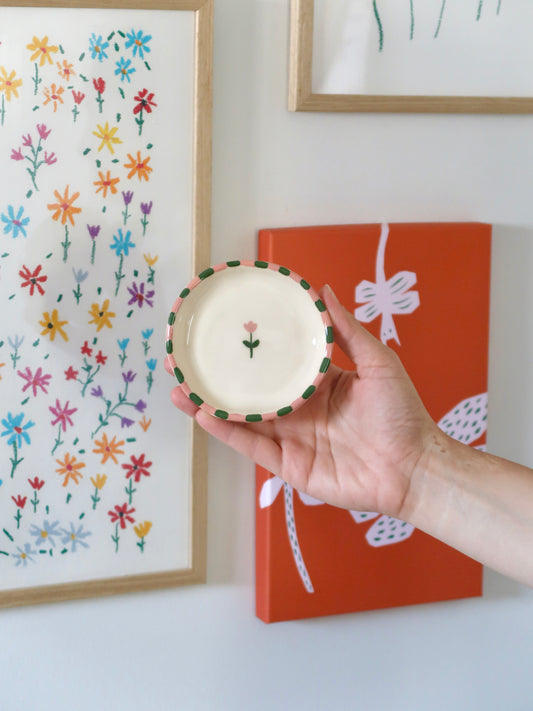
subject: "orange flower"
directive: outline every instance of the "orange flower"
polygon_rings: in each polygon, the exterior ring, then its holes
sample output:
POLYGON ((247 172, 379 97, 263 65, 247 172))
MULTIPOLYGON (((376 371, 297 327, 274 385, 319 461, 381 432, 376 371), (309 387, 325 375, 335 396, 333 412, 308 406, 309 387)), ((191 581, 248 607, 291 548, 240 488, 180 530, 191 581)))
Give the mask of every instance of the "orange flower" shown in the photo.
POLYGON ((46 36, 41 40, 34 36, 31 44, 27 44, 27 49, 33 52, 30 58, 31 62, 39 58, 39 63, 42 68, 46 60, 51 64, 54 63, 50 54, 58 52, 58 46, 48 45, 48 36, 46 36))
POLYGON ((66 476, 63 482, 63 486, 67 485, 69 480, 72 479, 76 485, 79 483, 78 478, 83 478, 83 474, 78 470, 86 466, 83 462, 77 462, 75 457, 66 452, 64 462, 56 458, 56 462, 61 466, 55 471, 61 476, 66 476))
POLYGON ((55 113, 57 109, 58 103, 63 104, 63 100, 61 95, 63 94, 64 90, 63 86, 58 86, 53 82, 50 87, 43 90, 45 97, 43 104, 45 107, 48 103, 53 102, 54 111, 55 113))
POLYGON ((65 226, 67 217, 72 225, 75 225, 73 215, 81 212, 81 208, 73 207, 72 204, 79 196, 79 192, 74 193, 72 196, 69 196, 69 187, 67 184, 63 196, 60 195, 59 191, 55 190, 54 194, 58 201, 57 203, 52 204, 48 204, 48 210, 55 210, 52 218, 57 221, 61 215, 61 224, 65 226))
POLYGON ((139 421, 139 423, 144 431, 146 432, 150 426, 152 421, 151 419, 147 420, 146 417, 147 416, 143 416, 142 420, 139 421))
POLYGON ((56 63, 59 70, 59 74, 67 81, 70 81, 71 77, 75 76, 76 74, 71 63, 68 63, 67 60, 63 60, 63 63, 58 62, 56 63))
POLYGON ((96 186, 98 186, 96 193, 103 191, 103 198, 107 197, 107 192, 109 188, 112 194, 117 193, 117 188, 114 186, 121 180, 118 178, 110 178, 110 171, 108 170, 105 179, 103 173, 99 171, 100 180, 93 183, 96 186))
POLYGON ((116 436, 113 436, 112 440, 108 441, 106 433, 103 433, 101 440, 95 440, 96 448, 92 450, 95 453, 102 455, 101 465, 105 463, 110 457, 116 465, 118 462, 116 456, 125 452, 119 448, 125 444, 123 440, 116 442, 116 436))
POLYGON ((147 264, 151 267, 155 265, 155 264, 158 260, 158 256, 157 254, 154 258, 149 253, 147 254, 143 254, 143 256, 147 264))
POLYGON ((135 159, 131 154, 127 153, 130 163, 124 164, 124 167, 130 170, 127 177, 131 179, 136 173, 139 181, 142 181, 143 177, 147 182, 149 179, 149 173, 152 172, 152 168, 148 164, 150 160, 149 156, 142 160, 140 151, 137 151, 137 158, 135 159))

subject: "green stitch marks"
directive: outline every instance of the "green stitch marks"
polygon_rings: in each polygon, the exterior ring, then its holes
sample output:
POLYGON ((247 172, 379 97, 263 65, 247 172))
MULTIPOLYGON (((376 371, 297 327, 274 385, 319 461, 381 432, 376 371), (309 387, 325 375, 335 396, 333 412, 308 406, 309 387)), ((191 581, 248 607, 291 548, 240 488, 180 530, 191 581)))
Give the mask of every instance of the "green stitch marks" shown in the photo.
POLYGON ((321 299, 318 299, 318 300, 314 302, 319 312, 324 312, 326 311, 326 307, 325 306, 321 299))
POLYGON ((260 414, 247 414, 245 418, 246 422, 257 422, 262 421, 262 415, 260 414))
POLYGON ((180 294, 179 297, 183 299, 187 297, 189 295, 190 291, 190 289, 188 288, 184 288, 180 294))
POLYGON ((278 271, 283 275, 286 276, 290 276, 291 272, 290 270, 285 267, 281 266, 280 266, 278 271))
POLYGON ((241 263, 240 260, 234 260, 226 262, 226 265, 229 267, 235 267, 240 266, 241 263))
POLYGON ((268 267, 268 262, 259 260, 256 260, 254 263, 255 267, 263 269, 267 269, 268 267))
POLYGON ((184 381, 184 376, 181 370, 176 366, 173 371, 179 383, 182 384, 184 381))
POLYGON ((330 344, 334 342, 333 328, 331 326, 327 326, 326 329, 326 343, 330 344))
POLYGON ((200 407, 204 402, 204 400, 194 392, 189 393, 189 399, 195 404, 200 407))
POLYGON ((310 288, 310 284, 306 281, 303 279, 301 279, 300 282, 300 286, 306 290, 309 290, 310 288))
POLYGON ((173 344, 171 340, 167 340, 166 343, 166 350, 167 354, 172 354, 173 350, 173 344))
POLYGON ((214 269, 210 267, 201 272, 198 276, 199 276, 200 280, 203 280, 214 274, 214 269))
POLYGON ((229 414, 227 411, 218 409, 214 412, 215 417, 225 420, 227 420, 229 416, 229 414))
POLYGON ((176 312, 172 311, 173 312, 170 312, 168 319, 168 324, 169 326, 173 326, 176 318, 176 312))
POLYGON ((306 389, 302 395, 303 400, 304 399, 307 399, 315 392, 316 388, 316 386, 312 385, 306 389))

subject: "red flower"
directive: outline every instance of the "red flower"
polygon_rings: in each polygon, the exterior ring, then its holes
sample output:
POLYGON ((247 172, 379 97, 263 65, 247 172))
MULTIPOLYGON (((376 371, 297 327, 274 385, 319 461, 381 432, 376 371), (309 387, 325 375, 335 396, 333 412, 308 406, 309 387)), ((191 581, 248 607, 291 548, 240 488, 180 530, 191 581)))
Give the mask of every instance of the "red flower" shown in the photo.
POLYGON ((18 497, 11 496, 12 499, 18 508, 23 509, 26 503, 27 499, 27 497, 23 497, 20 495, 16 496, 18 497))
POLYGON ((83 92, 78 92, 72 89, 72 93, 75 103, 79 105, 83 100, 85 98, 85 94, 81 93, 83 92))
POLYGON ((31 479, 27 479, 31 487, 35 490, 39 490, 44 486, 45 482, 44 480, 41 480, 36 476, 33 481, 31 479))
POLYGON ((136 483, 140 481, 142 475, 146 476, 150 476, 150 472, 148 470, 152 465, 152 461, 144 461, 144 452, 140 457, 136 458, 133 454, 130 458, 132 463, 130 464, 122 464, 122 468, 128 470, 126 478, 133 476, 136 483))
POLYGON ((108 357, 103 355, 101 349, 96 356, 96 362, 103 365, 104 364, 106 363, 107 358, 108 357))
POLYGON ((81 353, 90 357, 92 354, 92 349, 89 347, 88 342, 89 341, 85 341, 83 346, 81 348, 81 353))
POLYGON ((122 529, 126 529, 126 522, 134 523, 134 519, 130 515, 136 510, 133 508, 128 510, 128 505, 129 504, 125 503, 121 506, 115 504, 114 511, 108 511, 108 515, 110 515, 112 523, 119 522, 122 529))
POLYGON ((32 297, 36 288, 41 295, 45 294, 41 284, 47 281, 47 276, 40 273, 43 265, 38 265, 36 269, 31 273, 30 269, 23 264, 23 268, 19 271, 19 275, 23 280, 21 287, 30 286, 30 295, 32 297))
POLYGON ((72 366, 68 366, 70 367, 65 371, 66 380, 75 380, 77 379, 78 371, 74 370, 72 366))
POLYGON ((134 107, 133 114, 137 114, 143 110, 147 110, 147 114, 152 112, 152 106, 156 108, 157 104, 153 102, 154 93, 148 94, 148 89, 143 89, 134 97, 134 101, 140 102, 134 107))
POLYGON ((97 79, 93 79, 93 84, 96 91, 101 94, 104 92, 106 85, 105 80, 101 77, 97 79))

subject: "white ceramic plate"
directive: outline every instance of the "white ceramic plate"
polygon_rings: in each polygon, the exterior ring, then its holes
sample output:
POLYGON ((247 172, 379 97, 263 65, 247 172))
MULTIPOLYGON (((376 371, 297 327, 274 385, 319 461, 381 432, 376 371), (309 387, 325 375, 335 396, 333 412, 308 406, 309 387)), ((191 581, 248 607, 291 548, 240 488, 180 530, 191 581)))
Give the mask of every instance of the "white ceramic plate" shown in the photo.
POLYGON ((183 390, 194 403, 211 414, 224 419, 253 422, 286 415, 300 406, 315 392, 330 364, 333 345, 333 331, 329 316, 323 303, 307 282, 289 269, 265 262, 231 261, 208 268, 193 279, 181 293, 173 307, 168 320, 166 347, 173 370, 183 390))

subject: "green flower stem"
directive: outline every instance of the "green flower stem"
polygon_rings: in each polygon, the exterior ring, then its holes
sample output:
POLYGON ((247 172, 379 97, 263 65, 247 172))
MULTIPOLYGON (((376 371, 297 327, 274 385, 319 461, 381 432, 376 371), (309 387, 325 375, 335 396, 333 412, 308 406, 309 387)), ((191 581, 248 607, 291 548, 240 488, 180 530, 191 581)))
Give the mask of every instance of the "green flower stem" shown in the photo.
POLYGON ((146 356, 147 355, 149 350, 150 350, 150 346, 148 340, 145 340, 141 342, 144 349, 144 356, 146 356))
POLYGON ((123 215, 124 222, 123 220, 123 225, 126 226, 127 218, 128 220, 131 215, 129 213, 129 205, 127 205, 126 204, 125 209, 121 214, 123 215))
POLYGON ((80 289, 80 285, 78 282, 77 287, 73 292, 74 296, 76 299, 77 304, 79 304, 80 300, 80 299, 82 296, 81 287, 80 289))
POLYGON ((12 360, 13 364, 13 369, 16 369, 18 360, 22 357, 18 354, 18 347, 14 348, 14 353, 11 353, 10 356, 12 360))
POLYGON ((149 223, 149 222, 146 215, 144 213, 143 216, 141 220, 141 224, 143 228, 143 236, 145 236, 146 229, 149 223))
POLYGON ((35 75, 32 78, 32 79, 34 83, 34 95, 37 95, 38 91, 39 84, 43 81, 42 80, 39 76, 39 72, 37 63, 35 63, 34 66, 35 71, 35 75))
POLYGON ((87 387, 93 382, 95 377, 99 371, 101 366, 99 364, 94 371, 95 372, 91 372, 94 367, 88 364, 86 358, 84 358, 85 365, 82 369, 87 372, 87 379, 84 383, 83 379, 77 378, 77 382, 79 382, 82 386, 81 394, 84 398, 87 387))
POLYGON ((117 402, 114 405, 111 400, 106 400, 102 395, 101 398, 106 404, 106 410, 104 415, 100 414, 98 417, 100 423, 96 429, 92 434, 91 437, 95 436, 101 428, 109 425, 109 419, 112 417, 116 417, 121 418, 117 411, 119 408, 124 406, 135 407, 135 403, 129 402, 127 400, 128 382, 125 385, 124 393, 119 394, 117 402))
POLYGON ((442 0, 442 3, 439 16, 437 27, 433 38, 437 38, 439 34, 441 26, 443 15, 445 8, 446 4, 446 0, 442 0))
POLYGON ((61 439, 61 425, 59 425, 58 428, 58 432, 55 441, 53 449, 51 451, 51 455, 53 455, 56 450, 59 446, 63 444, 63 442, 61 439))
POLYGON ((144 552, 145 540, 144 535, 138 543, 137 541, 137 545, 140 549, 142 553, 144 552))
POLYGON ((14 517, 17 523, 17 529, 21 528, 20 527, 20 521, 22 517, 20 508, 17 508, 17 513, 15 517, 14 517))
POLYGON ((119 358, 121 366, 121 368, 123 368, 125 360, 126 360, 128 356, 127 357, 126 349, 119 354, 119 358))
POLYGON ((119 524, 117 522, 115 529, 115 533, 114 537, 113 534, 111 537, 115 544, 115 551, 117 554, 119 547, 119 541, 120 539, 118 533, 119 524))
POLYGON ((139 127, 139 131, 138 135, 141 136, 142 134, 142 128, 144 123, 143 114, 143 110, 141 109, 139 113, 139 114, 138 118, 135 118, 135 122, 137 123, 139 127))
POLYGON ((74 122, 76 122, 77 117, 79 114, 80 113, 77 105, 75 104, 72 110, 73 115, 74 119, 74 122))
POLYGON ((147 390, 148 393, 150 393, 153 384, 153 380, 154 380, 152 371, 149 371, 148 375, 146 379, 148 387, 147 390))
POLYGON ((91 264, 94 264, 95 255, 96 243, 96 239, 94 238, 92 239, 91 256, 91 264))
POLYGON ((93 505, 92 507, 95 511, 97 504, 101 499, 98 495, 98 489, 99 488, 95 487, 95 491, 94 495, 91 495, 91 500, 93 501, 93 505))
POLYGON ((71 242, 69 239, 68 225, 65 224, 65 238, 63 242, 60 243, 63 247, 63 262, 66 262, 68 258, 68 250, 71 244, 71 242))
POLYGON ((155 282, 155 271, 150 265, 149 268, 147 280, 147 283, 152 284, 156 283, 155 282))
POLYGON ((102 98, 101 92, 98 92, 97 95, 97 99, 96 99, 99 105, 99 113, 102 113, 102 105, 104 101, 102 98))
POLYGON ((476 20, 480 20, 481 15, 483 7, 483 0, 479 0, 479 1, 476 20))
POLYGON ((381 52, 383 49, 383 43, 384 39, 382 23, 380 18, 379 11, 377 7, 377 1, 373 0, 373 9, 378 28, 379 38, 379 51, 381 52))
POLYGON ((128 496, 129 499, 128 502, 130 506, 132 503, 133 495, 137 490, 133 487, 133 483, 132 479, 130 479, 126 488, 125 486, 125 491, 128 496))
POLYGON ((34 513, 36 513, 37 507, 38 503, 39 505, 39 500, 37 496, 37 490, 34 490, 34 494, 32 499, 31 500, 32 506, 33 504, 34 513))
POLYGON ((117 296, 120 287, 121 281, 124 277, 126 275, 122 273, 123 267, 124 256, 122 253, 120 256, 119 267, 118 271, 115 272, 116 283, 115 296, 117 296))
POLYGON ((25 159, 29 161, 33 168, 26 168, 31 177, 34 188, 38 191, 39 189, 36 183, 36 177, 38 169, 45 163, 44 159, 40 161, 38 159, 39 154, 43 149, 41 145, 43 139, 39 136, 39 141, 36 148, 32 145, 31 150, 32 157, 28 156, 25 156, 25 159))
POLYGON ((13 478, 16 469, 18 465, 22 462, 24 458, 23 457, 19 458, 18 457, 18 451, 16 442, 17 441, 13 442, 13 455, 10 459, 12 465, 11 472, 11 478, 13 478))

